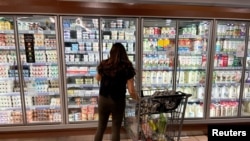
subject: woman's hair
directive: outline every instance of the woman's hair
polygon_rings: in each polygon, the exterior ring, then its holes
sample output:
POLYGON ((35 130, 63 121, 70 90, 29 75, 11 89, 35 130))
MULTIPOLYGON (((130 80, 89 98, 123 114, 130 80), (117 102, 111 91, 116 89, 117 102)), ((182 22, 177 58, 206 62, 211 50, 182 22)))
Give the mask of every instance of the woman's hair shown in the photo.
POLYGON ((108 59, 102 62, 102 64, 98 66, 97 70, 104 70, 104 72, 100 71, 102 72, 99 71, 101 75, 103 75, 102 73, 106 74, 107 75, 114 76, 117 72, 126 68, 127 67, 133 67, 133 66, 131 62, 128 58, 128 56, 126 52, 125 47, 120 43, 114 43, 110 51, 110 55, 108 59))
POLYGON ((129 60, 124 46, 122 46, 124 45, 120 43, 117 43, 113 44, 113 45, 110 51, 110 56, 108 62, 114 65, 116 65, 120 63, 121 62, 129 62, 129 60))

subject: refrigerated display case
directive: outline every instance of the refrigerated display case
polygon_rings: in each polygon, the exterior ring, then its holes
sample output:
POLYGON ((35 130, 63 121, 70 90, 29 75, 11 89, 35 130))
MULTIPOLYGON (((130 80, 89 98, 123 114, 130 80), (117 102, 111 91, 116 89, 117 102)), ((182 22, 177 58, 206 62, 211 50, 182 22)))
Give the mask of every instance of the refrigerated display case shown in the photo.
POLYGON ((209 47, 208 43, 210 42, 211 38, 211 21, 207 20, 180 20, 178 26, 178 56, 178 63, 176 71, 177 71, 176 75, 176 91, 180 91, 185 93, 192 94, 192 95, 188 100, 187 108, 186 109, 185 118, 203 118, 205 109, 204 102, 206 94, 206 90, 208 85, 207 79, 209 78, 207 74, 209 74, 208 66, 209 56, 209 47))
MULTIPOLYGON (((173 89, 174 85, 173 86, 174 80, 174 59, 175 55, 176 35, 176 20, 168 19, 143 19, 143 32, 142 34, 143 42, 141 50, 142 50, 142 57, 141 63, 142 61, 142 90, 157 89, 173 89)), ((152 94, 144 93, 144 95, 150 95, 152 94)), ((150 91, 144 91, 147 92, 152 92, 150 91)))
POLYGON ((1 16, 0 19, 0 125, 11 124, 23 124, 22 106, 23 102, 22 103, 21 98, 20 87, 18 86, 19 82, 19 77, 17 59, 15 39, 14 26, 14 17, 8 16, 1 16))
POLYGON ((100 61, 100 50, 99 43, 100 45, 99 36, 99 18, 95 17, 62 17, 61 22, 62 20, 63 36, 62 34, 64 44, 63 51, 65 69, 65 83, 66 92, 67 116, 67 121, 71 123, 85 121, 93 121, 98 119, 97 107, 97 103, 99 92, 99 87, 98 83, 95 78, 96 68, 100 61))
MULTIPOLYGON (((63 103, 61 103, 61 99, 62 93, 60 93, 61 89, 59 67, 58 42, 56 23, 56 16, 21 16, 17 18, 17 32, 19 44, 20 64, 21 68, 20 69, 22 73, 21 78, 22 86, 18 83, 15 89, 20 90, 20 85, 22 89, 23 87, 24 101, 21 103, 25 104, 26 120, 28 124, 42 123, 46 124, 57 123, 61 123, 63 117, 62 113, 63 103)), ((17 102, 21 99, 17 97, 15 103, 19 104, 17 102)), ((11 74, 15 74, 16 70, 12 70, 11 74)))
MULTIPOLYGON (((246 22, 236 21, 228 21, 218 20, 216 26, 216 36, 215 45, 213 46, 214 50, 214 55, 212 67, 213 67, 212 74, 212 84, 211 101, 212 102, 208 104, 209 108, 209 118, 230 117, 238 117, 240 97, 240 93, 242 85, 241 86, 244 71, 244 67, 243 63, 245 56, 246 45, 245 43, 247 38, 246 31, 246 22)), ((245 87, 247 89, 247 83, 244 83, 245 87)))

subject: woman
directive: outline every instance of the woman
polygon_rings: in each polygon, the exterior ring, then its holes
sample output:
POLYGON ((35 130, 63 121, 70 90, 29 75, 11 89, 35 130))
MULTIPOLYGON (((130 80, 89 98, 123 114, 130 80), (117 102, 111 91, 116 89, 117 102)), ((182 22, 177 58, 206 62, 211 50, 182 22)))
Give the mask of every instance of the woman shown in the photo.
POLYGON ((110 57, 107 59, 102 61, 97 68, 97 72, 96 79, 101 82, 100 85, 98 107, 99 118, 97 131, 95 135, 94 141, 102 141, 105 130, 106 129, 110 114, 112 115, 112 141, 120 141, 120 130, 124 115, 125 107, 125 103, 126 85, 130 95, 133 99, 138 100, 138 96, 134 86, 134 82, 135 70, 131 62, 128 58, 127 54, 124 47, 121 43, 114 43, 110 51, 110 57))

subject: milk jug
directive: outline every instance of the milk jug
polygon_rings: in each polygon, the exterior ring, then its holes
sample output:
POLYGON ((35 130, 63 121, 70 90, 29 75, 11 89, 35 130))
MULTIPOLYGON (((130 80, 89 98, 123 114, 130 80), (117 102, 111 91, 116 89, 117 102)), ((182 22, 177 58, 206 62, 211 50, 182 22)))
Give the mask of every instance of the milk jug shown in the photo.
POLYGON ((204 87, 202 86, 198 87, 197 88, 197 98, 199 99, 203 99, 204 97, 204 87))

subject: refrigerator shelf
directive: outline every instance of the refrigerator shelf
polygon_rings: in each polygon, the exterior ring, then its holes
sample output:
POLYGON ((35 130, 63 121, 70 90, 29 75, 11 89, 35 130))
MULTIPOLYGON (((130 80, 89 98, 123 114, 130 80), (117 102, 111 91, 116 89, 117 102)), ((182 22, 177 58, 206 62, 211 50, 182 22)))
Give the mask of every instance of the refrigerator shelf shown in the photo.
MULTIPOLYGON (((53 47, 39 46, 35 46, 34 49, 37 50, 56 50, 57 48, 58 47, 53 47)), ((20 46, 21 51, 22 50, 25 50, 25 46, 20 46)))
POLYGON ((175 39, 175 36, 177 35, 156 35, 144 34, 144 38, 152 38, 150 39, 154 38, 152 39, 166 38, 171 39, 175 39))
POLYGON ((0 33, 7 34, 14 34, 14 30, 0 30, 0 33))
POLYGON ((215 54, 229 55, 234 55, 235 57, 236 53, 236 50, 230 50, 228 51, 218 51, 220 52, 216 51, 215 54))
POLYGON ((146 50, 148 51, 144 51, 143 54, 148 55, 164 55, 168 52, 165 50, 146 50))
MULTIPOLYGON (((127 51, 127 54, 130 55, 132 54, 133 55, 137 54, 134 52, 136 51, 127 51)), ((107 51, 103 51, 103 54, 109 54, 111 52, 107 51)))
POLYGON ((64 42, 74 42, 72 43, 77 42, 99 42, 99 39, 64 39, 64 42))
POLYGON ((99 54, 99 51, 86 51, 82 50, 72 51, 67 51, 66 49, 65 54, 99 54))
POLYGON ((86 93, 79 94, 75 93, 76 94, 68 94, 68 97, 94 97, 99 96, 99 93, 86 94, 86 93))
POLYGON ((239 100, 238 98, 211 98, 211 102, 214 103, 224 101, 234 101, 232 102, 236 101, 240 101, 239 100))
POLYGON ((34 66, 38 65, 41 66, 45 66, 58 65, 58 62, 42 62, 28 63, 26 62, 21 65, 24 65, 33 66, 34 64, 34 66))
POLYGON ((35 124, 46 123, 50 123, 57 124, 61 123, 61 121, 57 121, 47 120, 44 120, 40 121, 30 121, 27 123, 31 124, 35 124))
POLYGON ((222 82, 224 83, 220 82, 215 82, 213 83, 213 87, 216 86, 240 86, 241 84, 242 83, 236 82, 222 82))
POLYGON ((135 32, 136 30, 137 29, 125 28, 104 28, 101 30, 106 31, 122 31, 131 32, 135 32))
POLYGON ((25 95, 28 96, 41 96, 52 95, 53 96, 60 95, 59 92, 25 92, 25 95))
POLYGON ((194 52, 183 52, 179 51, 178 54, 178 55, 183 56, 199 56, 207 54, 207 52, 198 52, 200 53, 196 52, 198 53, 194 52))
MULTIPOLYGON (((80 26, 76 26, 74 27, 76 28, 72 27, 63 26, 63 30, 66 31, 71 31, 69 30, 75 31, 79 30, 84 31, 84 28, 80 26)), ((98 28, 87 27, 88 30, 91 31, 98 31, 98 28)))
MULTIPOLYGON (((47 76, 45 77, 24 77, 25 82, 26 81, 39 80, 57 80, 60 78, 56 77, 47 76)), ((17 77, 7 77, 5 78, 0 78, 0 81, 15 80, 19 80, 19 78, 17 77)))
POLYGON ((245 102, 250 101, 250 97, 248 98, 242 98, 242 101, 247 101, 245 102))
POLYGON ((188 83, 182 84, 178 84, 178 79, 177 81, 177 87, 194 87, 201 86, 205 86, 205 84, 201 83, 189 84, 191 83, 187 84, 188 83))
POLYGON ((242 114, 240 115, 245 116, 250 116, 250 113, 248 112, 242 112, 242 114))
POLYGON ((46 30, 19 30, 18 33, 21 34, 46 34, 51 35, 49 34, 55 35, 56 33, 56 31, 50 30, 52 31, 46 30))
POLYGON ((10 111, 8 110, 12 111, 17 110, 22 110, 22 108, 20 107, 0 107, 0 111, 10 111))
POLYGON ((208 36, 200 35, 179 35, 179 38, 183 39, 187 38, 192 39, 201 39, 208 38, 208 36))
POLYGON ((134 40, 123 40, 109 39, 110 40, 105 39, 104 38, 103 43, 114 43, 118 42, 123 43, 133 43, 136 41, 134 40))
POLYGON ((151 87, 158 88, 164 88, 172 86, 171 84, 152 84, 148 83, 148 84, 143 83, 143 88, 147 88, 151 87))
POLYGON ((246 86, 250 86, 250 83, 249 82, 245 82, 244 85, 246 86))
POLYGON ((26 81, 39 80, 57 80, 60 78, 56 77, 48 76, 44 77, 46 76, 42 77, 37 77, 33 76, 35 77, 24 77, 25 82, 26 81))
POLYGON ((20 92, 9 92, 7 93, 0 93, 0 96, 20 96, 20 92))
POLYGON ((198 98, 195 99, 189 98, 187 102, 189 103, 187 104, 199 103, 203 103, 204 99, 198 98))
POLYGON ((235 41, 236 41, 240 40, 241 41, 245 40, 245 36, 236 36, 238 37, 230 36, 217 36, 217 39, 229 39, 235 41))
POLYGON ((98 87, 100 86, 97 84, 67 84, 67 88, 77 87, 78 88, 89 88, 90 87, 92 88, 95 87, 93 88, 98 87))
POLYGON ((17 48, 14 46, 0 46, 0 50, 15 50, 17 48))
POLYGON ((67 77, 78 77, 87 76, 92 76, 93 77, 97 74, 95 73, 88 73, 86 74, 67 74, 67 77))
POLYGON ((89 105, 96 107, 98 107, 98 105, 96 104, 83 104, 79 105, 68 105, 68 108, 80 108, 85 107, 89 105))
POLYGON ((199 71, 204 70, 207 68, 205 67, 192 67, 180 66, 182 67, 178 68, 178 70, 183 71, 190 71, 188 70, 199 71))
POLYGON ((84 61, 76 62, 68 62, 67 60, 66 65, 86 65, 95 66, 100 62, 82 62, 84 61))
POLYGON ((18 65, 16 63, 12 62, 6 62, 4 63, 0 63, 1 66, 7 66, 18 65))
POLYGON ((214 70, 231 70, 229 71, 234 70, 242 70, 244 68, 242 67, 214 67, 214 70))
POLYGON ((160 66, 156 67, 150 67, 144 66, 143 69, 145 71, 173 71, 173 68, 169 67, 160 66))
POLYGON ((58 105, 34 105, 32 106, 26 106, 26 109, 29 110, 37 110, 50 109, 59 109, 62 107, 58 105))

